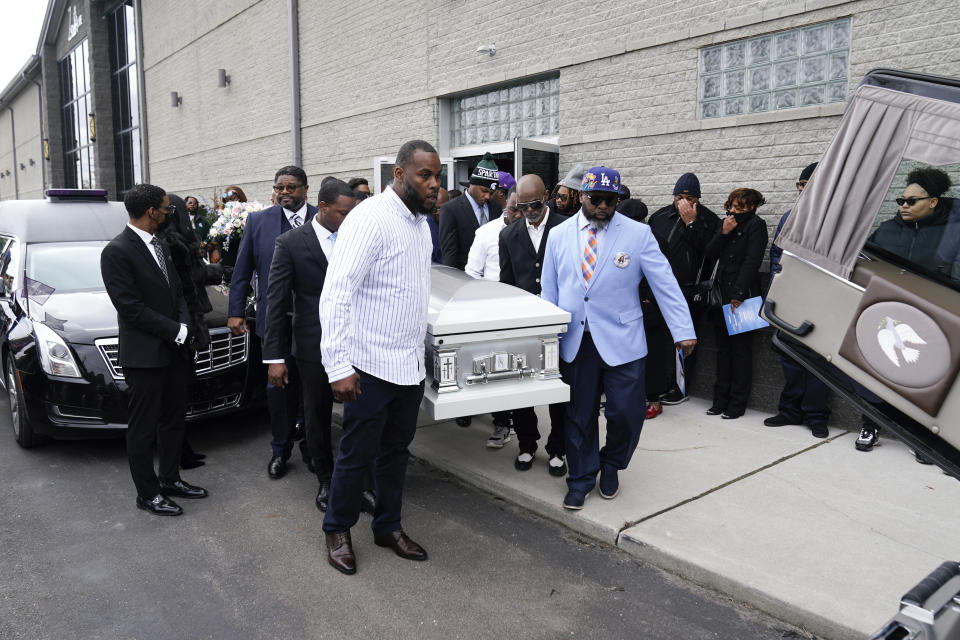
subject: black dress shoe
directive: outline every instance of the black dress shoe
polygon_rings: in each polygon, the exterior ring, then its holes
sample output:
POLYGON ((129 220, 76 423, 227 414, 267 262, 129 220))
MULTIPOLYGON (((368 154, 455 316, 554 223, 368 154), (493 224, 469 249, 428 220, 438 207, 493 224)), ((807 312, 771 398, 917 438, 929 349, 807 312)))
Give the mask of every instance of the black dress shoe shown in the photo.
POLYGON ((297 422, 294 427, 293 434, 293 440, 298 441, 303 440, 305 436, 304 426, 302 422, 297 422))
POLYGON ((456 418, 456 424, 461 427, 467 427, 471 425, 472 419, 470 415, 465 417, 460 417, 456 418))
POLYGON ((321 481, 319 487, 315 502, 318 509, 324 512, 327 510, 329 504, 330 488, 330 481, 321 481))
POLYGON ((344 532, 330 533, 325 533, 325 539, 328 555, 328 560, 329 564, 342 573, 349 575, 356 574, 356 560, 349 531, 344 532))
POLYGON ((206 465, 204 461, 198 458, 191 458, 181 457, 180 468, 183 469, 191 469, 206 465))
POLYGON ((412 540, 401 530, 380 534, 375 534, 374 540, 376 545, 393 549, 396 554, 402 558, 411 560, 420 561, 427 560, 427 552, 418 544, 412 540))
POLYGON ((280 456, 273 456, 268 465, 268 473, 270 478, 274 479, 278 479, 284 476, 287 470, 287 465, 285 460, 280 456))
POLYGON ((712 406, 705 412, 707 416, 708 415, 713 416, 722 414, 724 411, 724 409, 713 406, 712 406))
POLYGON ((182 508, 173 501, 161 494, 158 494, 149 500, 138 495, 136 499, 136 506, 155 515, 168 516, 178 516, 183 514, 182 508))
POLYGON ((361 511, 372 515, 374 513, 376 504, 376 496, 374 492, 369 490, 364 490, 361 495, 360 507, 361 511))
POLYGON ((162 494, 169 496, 174 496, 183 498, 194 499, 204 498, 209 495, 206 489, 191 485, 182 480, 178 480, 172 483, 160 482, 160 489, 162 494))
POLYGON ((780 413, 775 415, 764 420, 763 425, 770 427, 778 427, 790 425, 802 424, 794 421, 780 413))

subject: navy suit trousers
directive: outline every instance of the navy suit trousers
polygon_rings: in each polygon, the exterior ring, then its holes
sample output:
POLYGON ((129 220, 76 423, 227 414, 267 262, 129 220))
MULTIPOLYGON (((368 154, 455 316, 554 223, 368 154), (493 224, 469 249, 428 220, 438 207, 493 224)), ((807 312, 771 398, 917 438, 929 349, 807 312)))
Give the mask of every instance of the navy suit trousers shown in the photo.
POLYGON ((786 355, 781 355, 781 360, 785 381, 785 385, 780 396, 778 407, 778 412, 793 422, 804 424, 808 426, 825 425, 829 419, 830 411, 828 406, 829 388, 818 378, 801 365, 786 355))
POLYGON ((372 525, 375 535, 400 530, 403 488, 409 455, 409 446, 415 434, 420 403, 424 392, 423 382, 417 385, 396 385, 357 370, 360 380, 361 393, 355 401, 343 403, 343 433, 332 477, 329 504, 323 523, 323 530, 328 533, 349 531, 359 520, 361 498, 369 468, 373 465, 377 500, 372 525))
POLYGON ((568 406, 565 435, 568 470, 567 484, 569 489, 587 493, 593 489, 598 473, 602 470, 610 471, 626 469, 638 443, 645 416, 645 358, 616 366, 610 366, 603 361, 592 339, 589 331, 583 335, 579 351, 572 363, 561 362, 561 371, 564 381, 571 387, 571 399, 568 406), (599 427, 596 419, 602 391, 606 396, 606 442, 601 450, 599 446, 599 427))

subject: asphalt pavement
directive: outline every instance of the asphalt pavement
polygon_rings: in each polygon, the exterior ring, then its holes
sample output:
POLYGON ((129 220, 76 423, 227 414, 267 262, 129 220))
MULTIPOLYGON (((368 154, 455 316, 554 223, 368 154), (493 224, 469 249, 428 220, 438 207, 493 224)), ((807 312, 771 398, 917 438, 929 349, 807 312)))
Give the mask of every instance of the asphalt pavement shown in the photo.
MULTIPOLYGON (((430 464, 412 462, 408 475, 404 517, 406 531, 430 551, 429 562, 408 562, 373 544, 366 514, 354 530, 359 572, 345 577, 327 565, 321 537, 321 514, 313 505, 317 482, 296 457, 287 478, 268 479, 269 433, 263 412, 236 416, 201 426, 191 438, 196 449, 209 455, 207 466, 182 473, 185 480, 209 488, 211 498, 180 501, 186 512, 181 518, 158 518, 137 509, 122 440, 53 443, 28 451, 14 443, 4 402, 0 405, 0 509, 3 515, 0 531, 0 637, 4 640, 118 639, 427 638, 575 638, 756 639, 813 637, 807 633, 742 604, 659 569, 613 544, 539 517, 527 509, 467 485, 430 464)), ((432 426, 417 434, 436 442, 444 433, 432 426)), ((470 455, 488 456, 482 446, 470 455)))

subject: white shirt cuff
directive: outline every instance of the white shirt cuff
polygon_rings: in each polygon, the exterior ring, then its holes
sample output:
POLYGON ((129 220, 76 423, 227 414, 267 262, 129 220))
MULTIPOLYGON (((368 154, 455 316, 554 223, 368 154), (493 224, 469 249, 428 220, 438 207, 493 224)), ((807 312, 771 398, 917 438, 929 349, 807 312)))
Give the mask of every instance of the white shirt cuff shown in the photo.
POLYGON ((347 364, 339 367, 335 367, 327 370, 328 379, 330 383, 347 378, 355 374, 355 370, 351 365, 347 364))
POLYGON ((179 345, 183 345, 184 344, 188 334, 188 330, 187 325, 181 323, 180 327, 181 327, 175 339, 175 343, 179 345))
POLYGON ((264 359, 263 362, 265 364, 285 364, 285 360, 283 359, 264 359))

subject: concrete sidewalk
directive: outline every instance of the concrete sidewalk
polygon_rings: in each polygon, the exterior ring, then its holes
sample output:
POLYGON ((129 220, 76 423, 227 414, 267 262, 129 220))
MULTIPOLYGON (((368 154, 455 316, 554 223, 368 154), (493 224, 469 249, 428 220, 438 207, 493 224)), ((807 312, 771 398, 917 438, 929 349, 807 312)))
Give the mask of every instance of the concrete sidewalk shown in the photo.
MULTIPOLYGON (((897 612, 900 597, 943 561, 960 559, 960 482, 943 474, 936 466, 919 465, 906 447, 881 435, 881 445, 868 454, 854 450, 855 433, 832 428, 828 440, 816 440, 804 426, 763 427, 764 414, 751 411, 735 421, 705 415, 709 402, 694 398, 647 422, 629 469, 620 474, 622 492, 614 501, 603 500, 593 491, 580 513, 561 508, 566 482, 548 475, 545 453, 539 450, 533 469, 521 474, 512 467, 517 450, 515 437, 502 451, 485 448, 492 427, 489 416, 476 417, 467 429, 448 422, 420 428, 411 448, 414 455, 470 483, 589 536, 614 544, 639 558, 749 604, 825 638, 864 638, 897 612)), ((541 425, 550 425, 544 408, 538 409, 541 425)))

